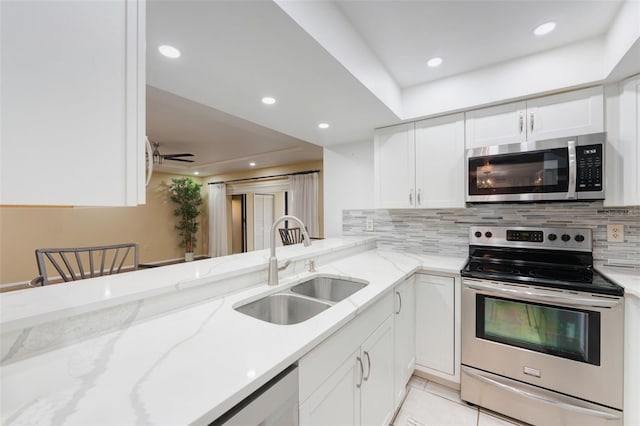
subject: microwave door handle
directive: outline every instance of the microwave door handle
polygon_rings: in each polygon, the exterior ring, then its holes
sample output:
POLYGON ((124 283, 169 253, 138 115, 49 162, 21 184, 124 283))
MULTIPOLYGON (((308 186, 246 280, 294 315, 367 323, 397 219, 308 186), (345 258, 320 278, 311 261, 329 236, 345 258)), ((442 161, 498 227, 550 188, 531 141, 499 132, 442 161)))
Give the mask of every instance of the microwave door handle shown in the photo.
POLYGON ((568 149, 569 171, 568 182, 567 199, 576 199, 576 189, 577 171, 576 148, 575 144, 575 140, 569 140, 568 143, 568 149))

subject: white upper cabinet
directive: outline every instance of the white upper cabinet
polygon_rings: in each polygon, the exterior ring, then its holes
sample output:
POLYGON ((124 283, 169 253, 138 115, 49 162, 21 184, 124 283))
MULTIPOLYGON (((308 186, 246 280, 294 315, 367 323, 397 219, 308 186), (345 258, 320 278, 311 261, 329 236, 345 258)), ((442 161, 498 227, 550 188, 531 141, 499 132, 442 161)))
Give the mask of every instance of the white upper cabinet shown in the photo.
POLYGON ((465 117, 466 135, 466 147, 469 148, 510 143, 526 142, 526 102, 516 102, 467 112, 465 117))
POLYGON ((375 165, 375 200, 377 208, 437 208, 464 207, 464 117, 462 113, 441 117, 376 130, 374 147, 375 165))
POLYGON ((375 186, 376 206, 386 208, 406 208, 415 206, 415 160, 414 123, 409 123, 376 130, 374 143, 375 173, 375 186))
POLYGON ((554 95, 472 111, 466 112, 466 147, 469 148, 547 139, 600 132, 604 131, 604 103, 603 88, 600 86, 591 88, 554 95))
POLYGON ((415 124, 416 162, 415 168, 416 182, 416 207, 425 208, 440 208, 465 207, 464 142, 464 115, 460 113, 421 121, 415 124))
POLYGON ((542 140, 567 136, 604 132, 604 103, 603 88, 600 86, 587 89, 534 99, 527 101, 527 134, 529 140, 542 140))
POLYGON ((640 76, 636 76, 612 87, 614 93, 607 100, 607 129, 608 133, 607 146, 605 154, 606 168, 605 192, 606 198, 604 202, 605 206, 636 206, 640 204, 640 76))
POLYGON ((60 0, 47 2, 13 1, 0 3, 2 52, 1 75, 2 128, 0 204, 17 205, 75 205, 120 206, 144 203, 145 145, 145 5, 143 0, 83 1, 60 0))

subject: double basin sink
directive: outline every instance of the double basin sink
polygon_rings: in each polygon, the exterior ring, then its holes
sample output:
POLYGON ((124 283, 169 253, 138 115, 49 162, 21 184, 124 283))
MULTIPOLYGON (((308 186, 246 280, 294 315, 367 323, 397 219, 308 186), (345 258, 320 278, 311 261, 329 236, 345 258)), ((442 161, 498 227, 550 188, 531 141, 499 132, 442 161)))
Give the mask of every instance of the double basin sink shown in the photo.
POLYGON ((275 324, 284 325, 296 324, 309 319, 329 308, 336 303, 350 296, 365 287, 366 283, 324 276, 319 276, 296 285, 285 291, 269 295, 250 303, 235 308, 237 311, 260 320, 275 324))

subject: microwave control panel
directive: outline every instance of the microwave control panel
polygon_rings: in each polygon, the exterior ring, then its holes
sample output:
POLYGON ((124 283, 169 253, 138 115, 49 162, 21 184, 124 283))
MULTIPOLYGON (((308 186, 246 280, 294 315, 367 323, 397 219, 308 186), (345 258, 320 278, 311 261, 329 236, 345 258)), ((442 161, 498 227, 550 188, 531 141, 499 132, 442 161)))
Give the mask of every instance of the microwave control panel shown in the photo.
POLYGON ((603 149, 603 144, 596 144, 592 145, 576 146, 577 168, 577 175, 576 190, 581 192, 586 191, 603 191, 603 157, 602 153, 603 149))

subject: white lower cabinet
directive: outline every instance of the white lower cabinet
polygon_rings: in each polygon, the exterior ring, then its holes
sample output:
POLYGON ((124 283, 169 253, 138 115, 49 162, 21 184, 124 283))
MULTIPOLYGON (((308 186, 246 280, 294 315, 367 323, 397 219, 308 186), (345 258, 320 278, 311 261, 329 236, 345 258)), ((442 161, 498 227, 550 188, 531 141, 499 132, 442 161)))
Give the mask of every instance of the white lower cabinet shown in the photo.
POLYGON ((394 319, 394 406, 398 407, 401 403, 406 393, 406 386, 414 371, 416 359, 415 331, 416 327, 415 284, 415 277, 411 278, 396 286, 394 290, 395 302, 394 319))
POLYGON ((300 405, 299 413, 301 425, 317 426, 334 425, 356 426, 361 424, 360 419, 360 400, 359 389, 355 387, 361 378, 360 364, 355 361, 361 357, 359 348, 349 356, 306 401, 300 405))
POLYGON ((332 425, 388 425, 394 412, 393 398, 393 375, 394 369, 393 332, 394 322, 391 314, 393 307, 393 297, 390 292, 385 297, 329 338, 299 361, 300 412, 300 424, 321 426, 332 425))
POLYGON ((390 315, 363 344, 361 348, 361 358, 364 372, 363 380, 356 385, 356 389, 360 389, 360 415, 361 425, 389 425, 393 414, 393 362, 394 358, 393 347, 393 319, 390 315))
POLYGON ((416 299, 416 369, 420 371, 446 380, 453 383, 459 383, 460 346, 460 295, 459 284, 454 277, 426 274, 416 274, 415 289, 416 299))

